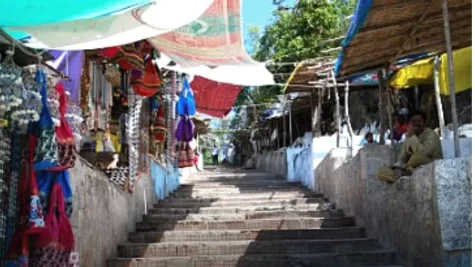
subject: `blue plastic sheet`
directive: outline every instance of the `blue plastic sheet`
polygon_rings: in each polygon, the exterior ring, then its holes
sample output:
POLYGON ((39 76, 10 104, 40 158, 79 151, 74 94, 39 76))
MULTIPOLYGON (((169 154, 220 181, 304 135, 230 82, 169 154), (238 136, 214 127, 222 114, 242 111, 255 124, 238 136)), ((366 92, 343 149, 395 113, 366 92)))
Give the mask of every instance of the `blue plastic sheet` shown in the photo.
POLYGON ((341 45, 342 49, 339 54, 335 66, 335 73, 338 77, 343 62, 344 54, 344 50, 350 43, 356 35, 361 27, 364 23, 371 9, 374 0, 359 0, 358 2, 349 27, 346 36, 341 45))
POLYGON ((154 182, 154 190, 155 194, 158 199, 164 199, 171 193, 177 189, 180 185, 178 169, 170 165, 165 168, 150 158, 150 169, 151 167, 150 175, 154 182))
MULTIPOLYGON (((24 0, 18 0, 12 1, 4 0, 0 2, 0 27, 27 26, 42 24, 63 22, 81 19, 98 17, 108 15, 136 6, 147 4, 150 0, 63 0, 44 0, 40 1, 24 0)), ((20 32, 14 35, 20 35, 20 32)))

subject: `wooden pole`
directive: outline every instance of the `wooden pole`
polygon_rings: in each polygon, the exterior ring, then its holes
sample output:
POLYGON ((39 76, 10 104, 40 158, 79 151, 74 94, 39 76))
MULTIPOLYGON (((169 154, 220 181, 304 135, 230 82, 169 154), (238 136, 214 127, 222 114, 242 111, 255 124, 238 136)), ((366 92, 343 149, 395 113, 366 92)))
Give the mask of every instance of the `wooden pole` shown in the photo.
POLYGON ((438 116, 439 124, 440 134, 442 138, 444 137, 443 130, 445 126, 444 114, 440 93, 439 78, 440 58, 439 56, 436 56, 434 60, 434 82, 435 98, 438 116))
POLYGON ((415 105, 416 109, 419 109, 419 89, 418 85, 415 85, 414 89, 415 105))
POLYGON ((335 86, 334 88, 335 102, 336 102, 335 106, 335 110, 334 114, 336 127, 337 133, 336 147, 340 147, 340 136, 341 128, 340 130, 341 125, 340 114, 340 102, 338 90, 338 87, 335 86))
POLYGON ((350 119, 349 112, 349 82, 347 81, 345 82, 344 97, 344 113, 345 119, 344 117, 345 124, 346 124, 350 139, 350 143, 349 145, 352 150, 353 146, 353 132, 350 119))
POLYGON ((286 117, 285 113, 286 109, 286 104, 284 105, 283 118, 283 147, 286 147, 287 143, 287 132, 286 117))
MULTIPOLYGON (((289 132, 290 140, 289 144, 291 148, 293 144, 293 136, 292 119, 292 100, 290 99, 289 104, 290 108, 289 106, 289 132)), ((290 95, 288 96, 290 97, 290 95)))
POLYGON ((380 70, 379 72, 378 70, 379 91, 379 101, 380 121, 380 131, 379 142, 380 144, 384 144, 385 140, 384 139, 384 135, 387 127, 386 126, 383 105, 384 107, 383 101, 384 103, 383 93, 385 86, 383 71, 384 70, 380 70))
POLYGON ((460 157, 460 151, 459 138, 458 125, 457 110, 456 106, 455 85, 454 68, 452 48, 450 28, 449 14, 448 11, 447 0, 441 0, 442 11, 443 13, 444 27, 445 39, 447 55, 448 81, 449 79, 450 97, 451 105, 452 121, 454 136, 454 147, 455 157, 460 157))
POLYGON ((310 93, 310 102, 311 102, 310 106, 311 130, 312 136, 315 137, 315 126, 316 122, 315 113, 316 110, 314 106, 314 98, 315 92, 313 89, 310 93))

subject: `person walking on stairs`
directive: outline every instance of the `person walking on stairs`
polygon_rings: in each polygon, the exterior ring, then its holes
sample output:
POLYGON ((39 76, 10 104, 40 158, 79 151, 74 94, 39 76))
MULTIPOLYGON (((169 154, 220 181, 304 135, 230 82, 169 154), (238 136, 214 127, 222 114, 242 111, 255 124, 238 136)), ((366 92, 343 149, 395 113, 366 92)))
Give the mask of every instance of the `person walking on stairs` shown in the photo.
POLYGON ((214 150, 213 148, 212 155, 213 165, 217 165, 219 164, 218 160, 219 150, 215 144, 214 146, 214 150))

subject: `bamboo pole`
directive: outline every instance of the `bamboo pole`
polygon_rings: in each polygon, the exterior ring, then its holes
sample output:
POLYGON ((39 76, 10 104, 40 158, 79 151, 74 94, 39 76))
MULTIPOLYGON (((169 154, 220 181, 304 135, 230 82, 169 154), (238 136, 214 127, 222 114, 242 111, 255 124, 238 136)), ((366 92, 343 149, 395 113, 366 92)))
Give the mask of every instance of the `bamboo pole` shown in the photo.
POLYGON ((440 93, 439 78, 440 58, 439 56, 436 56, 434 60, 434 82, 435 98, 438 116, 440 134, 442 138, 444 137, 443 130, 445 126, 444 114, 440 93))
MULTIPOLYGON (((293 131, 292 124, 292 101, 293 100, 289 99, 290 100, 289 103, 290 104, 289 111, 289 129, 290 142, 289 144, 291 148, 293 144, 293 133, 292 129, 293 131)), ((289 97, 290 98, 290 94, 289 97)))
POLYGON ((383 94, 384 82, 383 71, 381 70, 379 70, 377 76, 378 76, 379 88, 379 101, 378 106, 379 104, 380 120, 380 131, 379 142, 380 144, 384 144, 384 133, 386 129, 385 122, 384 114, 383 109, 383 94))
POLYGON ((415 105, 416 109, 419 109, 419 88, 417 84, 416 86, 415 84, 414 89, 415 105))
POLYGON ((449 15, 448 11, 447 0, 441 0, 441 4, 442 8, 444 25, 445 40, 447 53, 448 67, 447 65, 448 71, 448 76, 450 92, 451 109, 452 117, 452 121, 454 136, 454 147, 455 157, 460 157, 460 151, 459 138, 457 113, 455 91, 455 81, 453 57, 452 50, 452 46, 450 30, 450 26, 449 15))

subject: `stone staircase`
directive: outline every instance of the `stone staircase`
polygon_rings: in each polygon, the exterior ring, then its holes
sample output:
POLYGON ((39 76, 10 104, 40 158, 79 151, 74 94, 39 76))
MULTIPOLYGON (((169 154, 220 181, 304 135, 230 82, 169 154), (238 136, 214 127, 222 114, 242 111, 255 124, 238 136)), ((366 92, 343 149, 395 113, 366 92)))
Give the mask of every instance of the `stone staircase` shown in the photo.
POLYGON ((395 253, 381 248, 377 241, 367 237, 363 228, 355 226, 354 218, 345 216, 342 211, 333 209, 329 202, 320 195, 303 188, 300 184, 288 183, 280 178, 256 172, 208 171, 195 176, 192 181, 184 185, 167 199, 159 202, 144 216, 142 222, 137 223, 135 232, 129 234, 129 243, 118 245, 118 258, 109 260, 108 267, 259 267, 270 266, 275 267, 336 266, 395 266, 396 260, 395 253))

